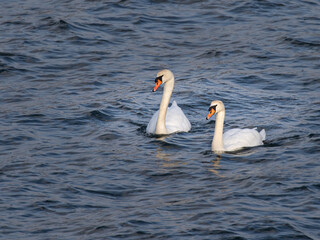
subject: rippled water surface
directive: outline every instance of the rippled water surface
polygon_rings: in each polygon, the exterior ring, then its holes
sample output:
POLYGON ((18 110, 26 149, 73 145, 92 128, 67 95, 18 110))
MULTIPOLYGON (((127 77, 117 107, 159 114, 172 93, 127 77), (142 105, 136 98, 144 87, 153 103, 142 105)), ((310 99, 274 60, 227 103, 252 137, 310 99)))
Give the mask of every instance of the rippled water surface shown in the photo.
POLYGON ((0 239, 320 239, 320 2, 316 0, 294 1, 257 0, 247 1, 173 1, 169 0, 75 1, 0 1, 0 194, 0 239), (163 89, 152 93, 157 70, 170 68, 177 78, 171 101, 176 100, 192 124, 191 132, 174 134, 161 138, 146 134, 146 127, 153 113, 158 109, 163 89), (205 120, 210 102, 215 99, 222 100, 226 107, 225 129, 252 127, 265 128, 268 138, 264 145, 234 153, 217 155, 210 151, 215 119, 205 120))

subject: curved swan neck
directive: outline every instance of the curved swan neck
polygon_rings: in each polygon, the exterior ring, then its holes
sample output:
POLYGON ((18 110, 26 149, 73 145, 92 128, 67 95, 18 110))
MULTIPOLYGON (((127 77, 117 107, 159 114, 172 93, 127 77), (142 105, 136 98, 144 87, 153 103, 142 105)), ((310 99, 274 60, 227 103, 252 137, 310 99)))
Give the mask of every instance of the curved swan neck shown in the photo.
POLYGON ((216 116, 215 129, 214 135, 212 143, 212 151, 221 152, 225 151, 224 150, 223 139, 223 127, 225 115, 225 110, 218 112, 216 116))
POLYGON ((172 79, 166 82, 165 82, 163 95, 162 98, 160 105, 159 113, 156 126, 155 134, 167 134, 167 130, 165 124, 166 117, 167 111, 169 104, 171 96, 174 86, 174 78, 172 78, 172 79))

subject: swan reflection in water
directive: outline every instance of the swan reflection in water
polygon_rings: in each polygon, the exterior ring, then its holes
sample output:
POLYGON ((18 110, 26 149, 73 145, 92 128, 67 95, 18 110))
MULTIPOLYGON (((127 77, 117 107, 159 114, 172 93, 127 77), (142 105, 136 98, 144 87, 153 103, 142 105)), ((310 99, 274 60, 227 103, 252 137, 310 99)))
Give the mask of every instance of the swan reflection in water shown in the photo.
POLYGON ((249 156, 257 152, 257 149, 255 148, 243 148, 239 150, 238 151, 221 154, 216 155, 216 159, 211 161, 211 168, 209 168, 209 171, 220 177, 225 177, 225 176, 220 174, 218 170, 221 168, 220 163, 220 162, 223 157, 223 155, 227 157, 241 157, 241 159, 245 161, 246 160, 242 158, 248 156, 249 156))
MULTIPOLYGON (((166 168, 170 168, 188 164, 186 163, 188 162, 176 160, 172 160, 172 155, 167 153, 164 153, 162 149, 161 148, 157 148, 156 152, 156 156, 157 158, 162 160, 162 166, 166 168)), ((221 156, 219 154, 216 158, 216 160, 212 160, 208 170, 209 171, 213 173, 217 176, 222 178, 225 177, 225 176, 219 173, 221 156)))
MULTIPOLYGON (((220 154, 216 154, 211 150, 203 152, 204 158, 208 159, 209 165, 206 165, 208 171, 214 174, 219 177, 223 178, 226 176, 221 173, 221 164, 224 160, 232 158, 236 161, 247 161, 243 157, 249 156, 259 151, 260 146, 256 147, 248 147, 240 149, 236 151, 230 152, 225 152, 220 154)), ((165 141, 171 138, 167 135, 163 135, 161 136, 157 136, 155 142, 157 146, 155 156, 157 159, 161 160, 159 163, 162 167, 167 168, 171 168, 180 166, 187 165, 191 160, 186 161, 177 159, 177 153, 172 153, 172 149, 180 151, 179 147, 182 145, 169 141, 165 141)))
MULTIPOLYGON (((172 154, 166 153, 163 148, 164 147, 157 147, 156 150, 156 154, 155 156, 156 158, 161 160, 161 166, 165 168, 171 168, 180 166, 185 165, 187 165, 187 161, 177 160, 176 157, 172 154)), ((217 155, 216 160, 212 160, 210 165, 209 166, 208 171, 212 172, 213 173, 217 176, 220 177, 225 177, 225 176, 219 173, 221 156, 219 155, 217 155)), ((166 136, 162 136, 162 137, 157 138, 157 140, 164 141, 166 138, 166 136)))
POLYGON ((212 165, 211 163, 211 168, 208 169, 209 171, 213 173, 217 176, 222 178, 226 176, 220 174, 218 170, 219 170, 221 166, 220 165, 221 155, 217 155, 215 160, 213 160, 211 161, 212 165))
POLYGON ((156 158, 160 159, 163 167, 168 168, 174 167, 182 165, 186 165, 188 163, 178 160, 172 160, 172 154, 169 154, 162 151, 164 150, 158 147, 156 150, 156 158))

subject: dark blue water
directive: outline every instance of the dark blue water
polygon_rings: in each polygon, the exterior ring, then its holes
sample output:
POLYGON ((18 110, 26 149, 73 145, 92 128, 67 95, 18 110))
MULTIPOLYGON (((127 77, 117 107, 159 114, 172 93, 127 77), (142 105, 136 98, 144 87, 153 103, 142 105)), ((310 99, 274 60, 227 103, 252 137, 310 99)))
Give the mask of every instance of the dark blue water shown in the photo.
POLYGON ((162 0, 102 1, 0 1, 0 239, 320 239, 320 9, 320 0, 293 1, 258 0, 248 1, 166 1, 162 0), (174 134, 160 139, 146 134, 146 127, 153 113, 158 109, 163 88, 152 94, 156 72, 163 68, 169 68, 175 74, 176 82, 172 99, 176 100, 192 124, 192 130, 188 133, 174 134), (222 100, 226 107, 225 129, 253 127, 264 128, 267 134, 265 145, 231 154, 216 155, 210 151, 214 128, 214 119, 205 121, 210 102, 215 99, 222 100))

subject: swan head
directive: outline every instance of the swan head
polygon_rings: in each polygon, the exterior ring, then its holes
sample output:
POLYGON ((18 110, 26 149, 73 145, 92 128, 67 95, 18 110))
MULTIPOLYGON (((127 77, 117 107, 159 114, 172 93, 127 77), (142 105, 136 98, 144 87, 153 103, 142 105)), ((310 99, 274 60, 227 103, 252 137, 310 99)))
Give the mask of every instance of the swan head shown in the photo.
POLYGON ((162 70, 157 73, 157 76, 155 80, 155 86, 153 90, 153 92, 155 92, 161 84, 162 84, 174 79, 174 75, 173 74, 170 70, 166 69, 162 70))
POLYGON ((223 102, 218 100, 214 100, 216 101, 212 101, 208 110, 209 112, 206 118, 207 120, 210 119, 215 113, 219 114, 218 113, 226 110, 225 109, 223 102))

